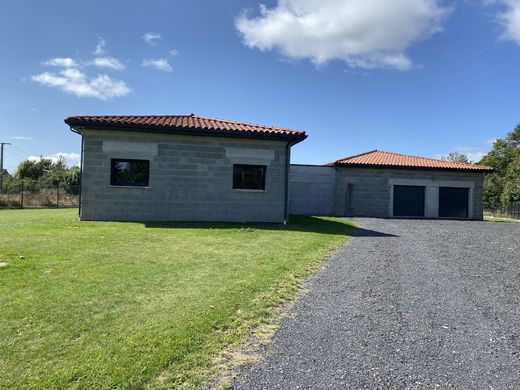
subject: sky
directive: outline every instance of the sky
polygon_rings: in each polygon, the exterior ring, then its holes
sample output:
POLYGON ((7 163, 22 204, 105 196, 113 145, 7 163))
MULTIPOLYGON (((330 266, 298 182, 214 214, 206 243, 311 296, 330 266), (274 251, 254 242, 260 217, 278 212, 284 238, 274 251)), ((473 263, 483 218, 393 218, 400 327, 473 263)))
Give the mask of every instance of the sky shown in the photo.
POLYGON ((10 142, 5 151, 4 166, 12 173, 24 158, 64 156, 70 165, 79 164, 80 137, 69 130, 62 120, 71 115, 146 114, 194 114, 211 117, 306 130, 310 137, 293 148, 292 163, 320 164, 375 149, 437 158, 453 151, 463 152, 476 161, 491 148, 492 141, 512 130, 520 120, 520 0, 266 0, 261 3, 250 0, 192 0, 188 1, 128 0, 54 0, 50 1, 4 0, 0 6, 0 41, 2 52, 0 79, 0 142, 10 142))

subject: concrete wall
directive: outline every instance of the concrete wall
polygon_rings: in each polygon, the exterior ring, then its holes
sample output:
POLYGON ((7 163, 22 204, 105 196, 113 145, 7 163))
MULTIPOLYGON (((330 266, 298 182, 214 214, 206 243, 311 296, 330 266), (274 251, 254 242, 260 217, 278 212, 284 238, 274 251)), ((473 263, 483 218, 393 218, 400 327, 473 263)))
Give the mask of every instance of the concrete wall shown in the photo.
POLYGON ((334 168, 305 165, 291 165, 290 170, 290 186, 289 190, 290 198, 290 213, 296 215, 334 215, 334 194, 336 186, 336 172, 334 168))
POLYGON ((306 215, 312 214, 317 215, 392 217, 393 209, 393 185, 420 185, 426 187, 425 217, 434 218, 438 217, 438 201, 439 187, 458 187, 469 188, 469 214, 471 219, 482 219, 483 207, 482 195, 483 175, 479 173, 473 173, 442 171, 432 171, 397 169, 351 168, 339 168, 316 166, 302 166, 292 165, 290 173, 290 213, 306 215), (332 196, 326 195, 333 184, 332 196))
POLYGON ((86 220, 155 221, 160 220, 195 221, 284 222, 284 210, 286 157, 285 142, 236 138, 190 136, 114 131, 84 130, 84 154, 82 184, 82 202, 81 219, 86 220), (110 158, 150 159, 150 178, 149 187, 119 187, 110 185, 110 158), (232 167, 234 163, 266 165, 266 191, 236 190, 232 188, 232 167))

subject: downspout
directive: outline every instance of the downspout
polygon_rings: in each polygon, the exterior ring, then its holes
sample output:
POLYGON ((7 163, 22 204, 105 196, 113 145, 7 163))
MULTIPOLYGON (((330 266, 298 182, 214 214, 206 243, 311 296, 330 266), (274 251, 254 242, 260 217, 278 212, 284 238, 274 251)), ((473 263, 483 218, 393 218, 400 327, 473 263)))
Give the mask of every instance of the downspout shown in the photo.
POLYGON ((284 225, 287 225, 289 221, 289 179, 290 159, 291 145, 291 141, 288 141, 286 145, 286 152, 285 154, 286 158, 285 181, 285 190, 284 211, 284 225))
POLYGON ((79 186, 80 184, 79 191, 79 203, 78 216, 81 221, 82 201, 82 188, 83 178, 84 160, 83 162, 84 156, 84 137, 82 133, 81 135, 81 150, 80 155, 81 153, 80 160, 80 179, 79 186))
POLYGON ((82 204, 82 192, 83 172, 83 168, 84 164, 83 160, 84 156, 84 138, 83 134, 73 128, 69 126, 70 130, 75 133, 80 135, 81 137, 81 141, 80 162, 80 171, 79 192, 79 201, 78 216, 80 220, 81 218, 82 204))

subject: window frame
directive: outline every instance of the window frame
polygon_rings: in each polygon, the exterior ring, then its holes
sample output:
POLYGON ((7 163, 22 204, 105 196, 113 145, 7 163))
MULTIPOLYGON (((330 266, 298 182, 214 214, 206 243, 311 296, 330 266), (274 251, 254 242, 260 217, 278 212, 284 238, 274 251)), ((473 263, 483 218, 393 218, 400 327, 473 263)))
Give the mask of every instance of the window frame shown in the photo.
POLYGON ((233 164, 232 181, 232 189, 237 191, 266 192, 266 179, 267 165, 253 164, 233 164), (261 169, 263 173, 260 188, 255 188, 239 187, 235 181, 235 168, 243 168, 245 167, 250 168, 261 169))
MULTIPOLYGON (((150 179, 150 160, 142 159, 117 158, 116 158, 110 158, 110 186, 117 187, 131 187, 144 188, 149 187, 150 179), (132 163, 139 162, 145 162, 147 165, 147 175, 145 184, 138 184, 130 182, 120 183, 116 183, 114 179, 115 179, 114 170, 114 164, 122 162, 129 163, 132 168, 132 163)), ((130 171, 130 175, 133 173, 131 167, 130 171)))

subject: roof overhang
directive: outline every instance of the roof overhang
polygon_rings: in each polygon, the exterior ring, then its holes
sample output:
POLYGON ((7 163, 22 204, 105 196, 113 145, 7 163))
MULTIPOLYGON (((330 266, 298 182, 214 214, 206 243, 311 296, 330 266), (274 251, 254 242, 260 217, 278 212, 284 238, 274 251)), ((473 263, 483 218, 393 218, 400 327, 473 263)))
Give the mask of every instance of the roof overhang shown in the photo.
POLYGON ((212 129, 202 129, 190 127, 167 127, 142 124, 137 125, 127 124, 105 124, 87 123, 70 117, 63 121, 71 128, 71 131, 82 134, 84 130, 124 131, 129 132, 135 132, 157 134, 185 135, 202 136, 240 138, 274 140, 289 142, 292 146, 304 140, 308 137, 304 132, 295 134, 282 134, 255 132, 244 132, 232 130, 212 129))
POLYGON ((435 167, 402 166, 392 165, 368 164, 352 164, 330 163, 323 166, 331 166, 337 168, 351 168, 374 169, 385 169, 402 170, 425 171, 435 171, 452 172, 475 173, 489 173, 494 170, 492 167, 482 166, 479 168, 457 168, 435 167))

